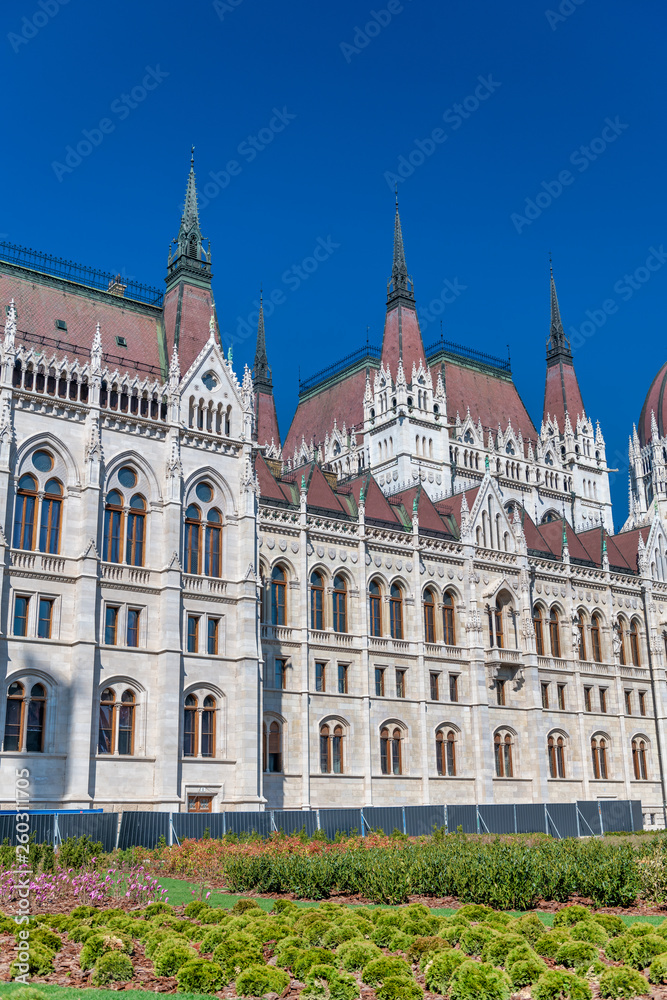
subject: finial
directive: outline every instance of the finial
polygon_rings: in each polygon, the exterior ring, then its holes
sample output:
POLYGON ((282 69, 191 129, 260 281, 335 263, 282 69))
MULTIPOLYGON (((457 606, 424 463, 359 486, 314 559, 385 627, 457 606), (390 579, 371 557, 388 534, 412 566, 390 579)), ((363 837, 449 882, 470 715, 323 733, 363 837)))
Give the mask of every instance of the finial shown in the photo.
POLYGON ((304 492, 306 491, 306 483, 305 474, 302 474, 301 481, 301 491, 304 492))
POLYGON ((194 153, 195 147, 196 146, 192 145, 191 150, 191 166, 195 165, 194 164, 194 153))
POLYGON ((364 504, 365 502, 365 494, 363 485, 362 485, 360 490, 359 503, 360 506, 364 504))
POLYGON ((604 557, 607 553, 607 545, 606 534, 605 536, 604 531, 603 529, 602 544, 602 554, 604 557))
POLYGON ((566 521, 563 517, 562 528, 562 542, 564 547, 568 545, 566 527, 566 521))
POLYGON ((231 367, 232 362, 233 352, 232 345, 230 344, 228 352, 228 363, 231 367))
POLYGON ((416 514, 418 513, 418 497, 416 494, 415 497, 413 501, 413 513, 416 514))
POLYGON ((215 327, 213 311, 211 312, 209 323, 209 333, 210 339, 214 339, 215 333, 215 327))
POLYGON ((489 457, 487 454, 485 457, 485 469, 487 473, 489 472, 490 468, 490 462, 489 457))

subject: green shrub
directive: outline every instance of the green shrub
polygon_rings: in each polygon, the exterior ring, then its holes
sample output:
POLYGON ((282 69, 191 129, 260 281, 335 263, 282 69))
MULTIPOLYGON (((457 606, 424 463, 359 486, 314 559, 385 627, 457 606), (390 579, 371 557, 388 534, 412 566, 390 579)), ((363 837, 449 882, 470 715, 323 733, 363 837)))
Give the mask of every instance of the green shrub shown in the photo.
POLYGON ((259 910, 261 908, 256 900, 248 898, 239 898, 232 908, 232 913, 238 914, 242 914, 252 910, 259 910))
POLYGON ((574 904, 563 907, 555 914, 553 922, 553 927, 567 927, 584 920, 590 919, 591 913, 587 908, 578 904, 574 904))
POLYGON ((79 955, 79 960, 82 970, 92 968, 103 954, 114 951, 130 954, 134 948, 131 939, 113 934, 95 933, 88 938, 79 955))
POLYGON ((81 905, 76 907, 71 911, 70 916, 78 920, 94 917, 99 911, 94 907, 87 905, 81 905))
POLYGON ((445 939, 438 936, 424 936, 414 938, 407 952, 408 959, 412 962, 420 962, 425 956, 434 954, 441 951, 451 949, 451 945, 445 939))
POLYGON ((534 957, 529 957, 518 960, 507 966, 510 978, 514 987, 519 988, 532 984, 537 981, 542 974, 546 971, 546 964, 535 955, 534 957))
POLYGON ((598 950, 595 946, 582 941, 571 941, 563 944, 558 950, 556 957, 556 962, 568 968, 587 968, 592 962, 598 958, 598 950))
MULTIPOLYGON (((500 934, 485 943, 481 954, 484 961, 499 966, 504 965, 508 954, 514 947, 521 946, 530 950, 524 938, 516 934, 500 934)), ((462 945, 462 950, 466 950, 462 945)))
POLYGON ((469 928, 468 924, 463 922, 452 924, 448 924, 443 921, 438 933, 442 937, 448 941, 454 947, 459 941, 462 935, 469 928))
POLYGON ((93 986, 104 986, 114 982, 125 982, 133 978, 134 971, 131 959, 128 955, 120 951, 108 951, 101 955, 95 964, 90 981, 93 986))
POLYGON ((655 929, 653 925, 647 922, 641 921, 637 921, 625 930, 625 933, 630 937, 639 937, 655 933, 655 929))
POLYGON ((463 934, 459 941, 459 945, 462 951, 468 955, 473 956, 480 956, 485 946, 489 942, 497 935, 495 931, 481 924, 468 928, 463 934))
POLYGON ((446 993, 451 979, 456 969, 467 959, 460 951, 451 949, 436 954, 425 969, 425 980, 427 989, 431 992, 442 994, 446 993))
POLYGON ((476 922, 482 921, 488 916, 493 914, 493 909, 485 905, 475 904, 467 904, 459 908, 455 916, 471 921, 476 922))
POLYGON ((226 986, 229 981, 224 968, 216 962, 198 958, 190 961, 181 967, 177 975, 178 991, 192 993, 214 993, 226 986))
MULTIPOLYGON (((128 916, 122 917, 114 917, 109 920, 106 925, 110 930, 116 930, 135 938, 139 939, 148 925, 145 921, 134 919, 128 916)), ((182 932, 189 931, 193 925, 187 921, 176 921, 182 932)))
POLYGON ((342 944, 336 950, 336 955, 340 964, 344 970, 349 972, 358 971, 364 968, 370 962, 382 956, 380 948, 370 941, 350 941, 342 944))
POLYGON ((285 921, 267 917, 260 919, 252 919, 246 926, 245 932, 257 941, 262 944, 272 941, 278 941, 291 933, 291 929, 285 921))
POLYGON ((450 1000, 508 1000, 511 992, 511 983, 506 973, 487 963, 479 963, 472 961, 464 961, 455 971, 450 981, 448 991, 450 1000))
POLYGON ((649 979, 651 983, 659 984, 663 984, 667 983, 667 954, 660 954, 652 962, 649 969, 649 979))
POLYGON ((97 911, 93 917, 91 923, 93 927, 102 926, 108 926, 108 919, 113 919, 119 917, 125 917, 127 913, 118 907, 97 911))
POLYGON ((80 922, 76 922, 70 926, 67 932, 67 937, 69 941, 76 943, 85 943, 88 937, 96 933, 99 933, 99 929, 93 927, 87 924, 80 922))
POLYGON ((382 982, 389 977, 397 977, 410 978, 412 974, 411 966, 404 960, 397 957, 391 957, 383 956, 370 962, 363 968, 361 980, 367 985, 374 986, 382 982))
POLYGON ((384 947, 388 946, 390 940, 397 930, 401 929, 402 923, 401 913, 397 912, 391 912, 381 916, 377 921, 374 930, 371 935, 371 940, 380 947, 384 947))
POLYGON ((416 983, 414 979, 405 979, 401 977, 388 977, 379 988, 376 989, 376 996, 377 1000, 422 1000, 423 996, 423 992, 420 986, 416 983))
POLYGON ((502 931, 507 930, 508 926, 513 922, 513 918, 507 913, 493 911, 484 917, 483 922, 485 925, 497 930, 502 931))
MULTIPOLYGON (((149 919, 158 914, 165 913, 173 913, 173 908, 170 904, 163 902, 152 902, 143 910, 143 914, 146 919, 149 919)), ((120 914, 124 913, 121 909, 120 914)))
POLYGON ((202 954, 210 953, 222 942, 228 937, 228 932, 222 928, 214 928, 206 931, 200 942, 200 950, 202 954))
POLYGON ((292 901, 284 899, 279 899, 274 902, 272 913, 273 912, 280 915, 288 915, 296 913, 299 911, 298 906, 292 901))
POLYGON ((28 962, 21 963, 17 960, 12 962, 10 970, 12 978, 25 973, 25 964, 28 965, 28 974, 43 976, 48 975, 54 971, 53 961, 55 954, 53 951, 43 946, 31 944, 28 950, 28 962), (23 971, 19 968, 23 965, 23 971))
POLYGON ((649 989, 646 979, 634 969, 627 967, 607 968, 600 978, 599 988, 601 997, 613 1000, 625 1000, 648 993, 649 989))
POLYGON ((181 967, 194 958, 198 957, 196 950, 189 945, 165 940, 157 949, 153 962, 156 975, 161 976, 175 976, 181 967))
POLYGON ((546 971, 538 980, 531 990, 532 1000, 591 1000, 592 992, 588 983, 580 977, 571 973, 566 973, 555 971, 546 971))
POLYGON ((158 949, 165 941, 169 941, 175 944, 181 944, 185 945, 189 943, 186 938, 176 935, 172 932, 167 930, 161 930, 150 935, 146 940, 144 947, 146 957, 153 960, 158 949))
POLYGON ((290 978, 287 973, 279 969, 265 965, 255 964, 246 969, 236 977, 236 991, 238 996, 245 996, 260 997, 267 993, 272 992, 280 994, 286 989, 290 982, 290 978))
POLYGON ((247 922, 247 918, 240 917, 236 918, 232 918, 227 910, 219 908, 208 908, 200 912, 199 919, 200 923, 208 925, 215 925, 224 923, 230 927, 232 920, 243 920, 243 927, 247 922))
POLYGON ((198 919, 202 913, 210 908, 208 902, 201 900, 193 900, 186 905, 184 909, 184 915, 189 918, 198 919))
POLYGON ((625 962, 628 946, 633 943, 633 939, 626 932, 616 937, 610 939, 605 946, 605 956, 609 961, 618 962, 625 962))
POLYGON ((359 987, 354 977, 337 971, 333 966, 317 965, 312 968, 306 980, 306 986, 301 996, 306 1000, 356 1000, 359 996, 359 987))
POLYGON ((648 934, 637 938, 627 946, 625 960, 627 964, 635 969, 642 969, 651 964, 652 960, 658 955, 667 952, 667 939, 655 934, 648 934))
POLYGON ((408 913, 408 917, 401 923, 401 930, 407 934, 414 936, 426 936, 436 934, 441 924, 441 918, 437 916, 426 915, 418 912, 413 912, 403 911, 408 913))
POLYGON ((609 937, 603 926, 598 922, 588 919, 575 924, 569 929, 573 940, 582 941, 601 947, 605 945, 609 937))
POLYGON ((535 940, 534 948, 538 955, 549 958, 555 958, 558 951, 563 944, 571 940, 570 932, 563 929, 556 929, 543 934, 535 940))
MULTIPOLYGON (((41 916, 39 922, 51 927, 60 932, 66 932, 76 921, 72 919, 72 917, 65 914, 58 914, 48 915, 49 914, 41 916)), ((0 922, 0 933, 2 933, 2 925, 0 922)))
POLYGON ((295 936, 288 936, 278 942, 273 952, 275 958, 278 965, 282 967, 291 967, 295 957, 300 951, 304 950, 302 942, 300 938, 295 936))
POLYGON ((622 919, 618 916, 613 914, 593 914, 592 920, 602 925, 610 937, 620 935, 626 930, 626 926, 622 919))
POLYGON ((322 946, 329 948, 335 948, 339 945, 347 941, 364 939, 363 931, 354 923, 350 921, 343 921, 341 924, 332 926, 322 938, 322 946))
POLYGON ((213 957, 214 961, 224 964, 228 963, 237 955, 241 953, 247 954, 253 957, 253 961, 257 963, 261 963, 263 956, 263 950, 261 944, 255 940, 249 935, 242 932, 234 934, 228 934, 216 947, 213 952, 213 957))
POLYGON ((336 965, 336 957, 332 952, 325 949, 317 948, 309 948, 301 951, 294 962, 293 969, 295 975, 297 979, 304 981, 310 972, 311 968, 317 965, 336 965))
POLYGON ((31 945, 36 944, 42 945, 47 948, 55 952, 59 951, 62 947, 63 943, 60 935, 50 930, 46 927, 40 927, 31 932, 30 939, 31 945))

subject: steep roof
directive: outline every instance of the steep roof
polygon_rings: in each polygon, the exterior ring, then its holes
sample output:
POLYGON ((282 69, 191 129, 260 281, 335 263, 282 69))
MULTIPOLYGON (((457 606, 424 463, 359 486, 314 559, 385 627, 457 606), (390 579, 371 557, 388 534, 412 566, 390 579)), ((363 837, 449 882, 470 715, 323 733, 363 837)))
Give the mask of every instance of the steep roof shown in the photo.
POLYGON ((660 369, 653 380, 645 399, 641 412, 638 427, 639 438, 642 445, 647 443, 652 439, 651 414, 655 415, 660 436, 667 434, 667 405, 665 401, 665 395, 667 387, 667 362, 660 369))
POLYGON ((331 385, 324 386, 322 390, 300 400, 287 435, 283 451, 286 457, 291 457, 295 449, 300 448, 302 437, 309 444, 312 440, 317 445, 324 442, 326 435, 331 433, 335 419, 340 430, 345 422, 347 430, 363 427, 363 402, 366 377, 365 368, 354 372, 331 385))
MULTIPOLYGON (((515 432, 520 432, 524 439, 536 442, 537 432, 511 377, 498 370, 494 371, 490 366, 466 364, 462 360, 459 364, 449 356, 445 361, 445 384, 447 400, 447 413, 450 420, 455 419, 457 412, 464 420, 468 407, 474 424, 481 420, 483 428, 496 434, 499 423, 504 431, 510 421, 515 432)), ((435 382, 440 369, 440 363, 432 364, 431 373, 435 382)))
POLYGON ((550 269, 550 300, 551 320, 550 335, 547 348, 547 369, 543 413, 543 420, 547 420, 548 416, 556 417, 560 428, 564 426, 566 411, 570 416, 571 423, 575 426, 577 416, 585 412, 581 395, 574 367, 570 344, 564 332, 552 269, 550 269))

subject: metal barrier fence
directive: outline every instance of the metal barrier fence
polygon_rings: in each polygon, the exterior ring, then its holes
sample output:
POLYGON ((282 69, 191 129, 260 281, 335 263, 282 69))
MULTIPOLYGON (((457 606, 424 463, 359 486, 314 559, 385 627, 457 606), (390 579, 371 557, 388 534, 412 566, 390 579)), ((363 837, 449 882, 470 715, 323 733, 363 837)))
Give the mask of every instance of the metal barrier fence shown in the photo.
MULTIPOLYGON (((257 834, 266 838, 274 832, 295 833, 303 831, 309 836, 320 830, 331 840, 338 834, 364 836, 375 830, 390 834, 395 831, 412 836, 428 835, 443 828, 448 833, 485 834, 546 833, 556 838, 598 836, 610 832, 643 830, 642 806, 639 800, 602 800, 552 804, 503 804, 367 807, 355 809, 271 810, 260 812, 185 813, 147 812, 104 813, 100 811, 58 812, 33 811, 29 813, 30 832, 38 843, 50 843, 57 847, 69 837, 87 836, 94 841, 101 841, 105 851, 135 847, 153 848, 162 840, 167 844, 178 844, 184 839, 220 838, 228 834, 257 834)), ((0 842, 16 843, 16 812, 1 812, 0 817, 0 842)))

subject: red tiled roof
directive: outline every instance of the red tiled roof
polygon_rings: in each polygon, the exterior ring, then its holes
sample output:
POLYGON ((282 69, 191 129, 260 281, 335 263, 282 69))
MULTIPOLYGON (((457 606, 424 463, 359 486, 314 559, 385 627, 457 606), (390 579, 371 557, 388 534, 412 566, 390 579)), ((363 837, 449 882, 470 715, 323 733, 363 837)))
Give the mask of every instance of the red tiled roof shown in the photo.
POLYGON ((363 426, 363 404, 366 376, 364 368, 299 403, 288 432, 283 450, 286 458, 291 458, 295 449, 301 447, 302 436, 308 445, 313 440, 317 446, 324 442, 326 435, 331 433, 336 418, 338 428, 342 430, 343 423, 349 431, 353 426, 358 429, 363 426))
POLYGON ((398 369, 399 356, 403 357, 403 365, 406 381, 411 383, 413 363, 418 369, 421 360, 425 367, 425 354, 418 319, 415 309, 399 302, 396 307, 387 312, 385 322, 383 337, 381 360, 385 368, 388 366, 395 381, 398 369))
MULTIPOLYGON (((496 432, 499 423, 504 431, 510 421, 515 432, 520 432, 524 438, 536 443, 537 433, 514 383, 511 379, 498 376, 447 360, 445 364, 445 374, 448 418, 453 421, 458 413, 463 421, 469 407, 472 420, 476 423, 480 420, 484 429, 496 432)), ((431 369, 434 386, 441 367, 437 365, 431 369)))
POLYGON ((643 445, 649 442, 652 436, 651 427, 651 413, 654 412, 660 435, 664 436, 667 432, 667 407, 665 403, 665 392, 667 385, 667 363, 665 363, 654 378, 646 397, 641 411, 638 428, 638 432, 641 444, 643 445))
POLYGON ((256 410, 257 441, 260 446, 269 445, 274 441, 276 446, 280 446, 280 437, 274 395, 263 392, 255 393, 256 410))
POLYGON ((562 433, 565 421, 565 412, 567 408, 572 426, 576 427, 576 416, 585 412, 576 374, 573 366, 562 361, 547 368, 543 413, 543 418, 546 422, 548 415, 557 418, 559 429, 562 433))
POLYGON ((209 338, 209 324, 214 305, 211 291, 182 281, 171 288, 165 295, 164 314, 168 357, 171 357, 175 338, 177 343, 181 371, 184 375, 196 359, 209 338))
POLYGON ((257 452, 255 458, 255 469, 259 484, 261 496, 267 498, 281 500, 287 499, 283 491, 269 469, 261 453, 257 452))
POLYGON ((463 496, 465 495, 469 511, 471 511, 479 491, 479 485, 456 494, 451 497, 442 499, 435 502, 435 508, 445 518, 449 517, 453 518, 460 531, 461 523, 461 509, 463 496))
POLYGON ((640 535, 645 545, 648 538, 650 528, 646 527, 619 533, 608 540, 608 553, 610 565, 622 568, 625 564, 634 572, 638 572, 638 548, 640 535), (617 551, 624 562, 617 562, 614 557, 617 551))

